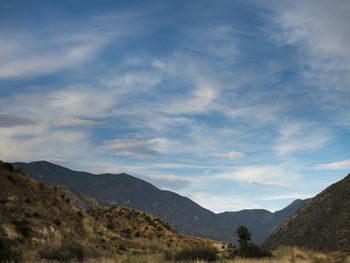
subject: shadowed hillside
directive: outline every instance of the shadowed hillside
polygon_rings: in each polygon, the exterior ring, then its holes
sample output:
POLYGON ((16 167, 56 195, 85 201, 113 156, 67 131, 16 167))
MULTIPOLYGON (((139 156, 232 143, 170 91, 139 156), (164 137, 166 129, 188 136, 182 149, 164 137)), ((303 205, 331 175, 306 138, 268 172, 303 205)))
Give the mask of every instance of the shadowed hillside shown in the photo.
POLYGON ((310 200, 291 218, 279 227, 265 242, 264 246, 268 248, 275 248, 282 245, 296 246, 318 250, 335 250, 350 251, 350 174, 342 180, 332 185, 310 200))
POLYGON ((236 229, 241 225, 244 225, 250 229, 253 234, 253 239, 257 244, 261 244, 270 234, 270 233, 289 217, 295 213, 307 200, 296 200, 285 208, 274 213, 263 209, 257 209, 243 210, 236 212, 229 212, 219 213, 217 216, 229 227, 227 228, 236 229))

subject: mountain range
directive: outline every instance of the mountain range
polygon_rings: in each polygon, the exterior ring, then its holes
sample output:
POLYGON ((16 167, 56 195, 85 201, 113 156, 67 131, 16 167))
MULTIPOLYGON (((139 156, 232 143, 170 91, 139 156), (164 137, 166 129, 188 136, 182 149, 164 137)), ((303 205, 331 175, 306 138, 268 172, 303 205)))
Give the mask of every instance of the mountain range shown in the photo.
POLYGON ((153 185, 145 181, 124 173, 120 174, 93 174, 85 172, 75 171, 69 169, 46 161, 40 161, 28 163, 19 162, 13 164, 16 168, 21 170, 29 176, 45 184, 52 185, 51 184, 68 186, 73 191, 80 192, 88 195, 100 202, 107 205, 116 205, 135 209, 155 215, 165 221, 178 230, 180 234, 195 236, 226 242, 236 243, 236 238, 234 232, 237 227, 241 225, 245 225, 251 230, 253 241, 260 244, 268 237, 270 233, 305 204, 306 200, 297 200, 285 208, 274 213, 263 209, 244 210, 236 212, 227 212, 216 214, 209 210, 202 207, 188 198, 172 192, 159 189, 153 185))

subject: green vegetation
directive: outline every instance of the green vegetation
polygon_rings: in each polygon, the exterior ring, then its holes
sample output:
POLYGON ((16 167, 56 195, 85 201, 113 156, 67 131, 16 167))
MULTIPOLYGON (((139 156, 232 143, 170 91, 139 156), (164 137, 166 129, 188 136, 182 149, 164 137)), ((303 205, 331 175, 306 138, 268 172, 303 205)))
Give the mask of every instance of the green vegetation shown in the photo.
POLYGON ((29 221, 28 221, 24 219, 24 220, 17 221, 19 220, 13 220, 12 222, 15 226, 17 231, 24 237, 22 238, 28 238, 30 235, 32 231, 29 224, 29 221))
POLYGON ((66 244, 57 249, 53 249, 47 248, 39 252, 42 259, 52 260, 56 260, 62 262, 70 262, 73 260, 80 262, 84 261, 84 257, 85 259, 83 248, 76 244, 66 244))
POLYGON ((216 261, 218 258, 216 249, 209 247, 202 247, 198 248, 192 248, 184 249, 178 252, 174 255, 173 260, 178 261, 202 260, 209 261, 209 262, 216 261))
POLYGON ((234 256, 239 256, 245 258, 256 258, 271 257, 272 253, 268 251, 261 248, 255 244, 251 242, 251 234, 247 227, 243 226, 239 226, 241 227, 238 227, 235 233, 236 233, 238 237, 238 241, 239 245, 238 250, 234 250, 232 254, 234 256))
POLYGON ((0 262, 21 262, 22 256, 22 252, 17 249, 14 246, 10 241, 0 235, 0 262))

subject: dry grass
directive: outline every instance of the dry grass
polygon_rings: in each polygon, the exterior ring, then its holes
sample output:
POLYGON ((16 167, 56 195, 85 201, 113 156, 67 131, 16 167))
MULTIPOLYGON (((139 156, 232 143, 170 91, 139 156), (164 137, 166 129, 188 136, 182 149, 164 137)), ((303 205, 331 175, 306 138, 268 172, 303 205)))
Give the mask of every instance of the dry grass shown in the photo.
MULTIPOLYGON (((238 258, 229 260, 225 259, 220 260, 216 262, 223 263, 350 263, 350 258, 349 254, 337 252, 328 253, 318 252, 291 247, 283 247, 273 252, 274 256, 272 258, 262 259, 242 259, 238 258)), ((91 260, 86 263, 170 263, 170 261, 165 261, 163 254, 143 255, 138 255, 126 254, 115 259, 104 259, 96 261, 91 260)), ((190 263, 205 263, 205 261, 193 261, 190 263)))

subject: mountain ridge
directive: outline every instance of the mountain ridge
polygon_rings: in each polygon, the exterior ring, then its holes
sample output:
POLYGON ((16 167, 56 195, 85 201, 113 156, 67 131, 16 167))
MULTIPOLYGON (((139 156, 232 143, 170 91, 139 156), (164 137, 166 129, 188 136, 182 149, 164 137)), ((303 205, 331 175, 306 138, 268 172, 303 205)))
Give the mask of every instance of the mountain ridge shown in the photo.
POLYGON ((298 246, 304 248, 318 250, 333 250, 350 251, 350 226, 349 222, 350 214, 350 173, 341 180, 328 187, 310 200, 303 206, 290 218, 280 225, 263 244, 266 248, 275 248, 280 245, 293 246, 298 246))
MULTIPOLYGON (((261 243, 269 234, 270 229, 273 229, 285 219, 284 215, 273 223, 272 221, 275 213, 265 210, 246 210, 216 214, 194 202, 189 198, 167 190, 162 190, 151 184, 143 180, 124 173, 118 174, 93 174, 80 171, 76 171, 45 161, 40 161, 29 163, 14 163, 15 167, 22 170, 30 176, 46 184, 54 183, 66 185, 76 191, 85 193, 105 204, 123 206, 135 209, 152 214, 159 217, 177 229, 181 234, 195 236, 234 243, 236 242, 234 231, 238 226, 237 221, 244 225, 248 222, 237 220, 237 216, 249 218, 244 214, 258 213, 252 223, 247 225, 252 229, 253 239, 256 243, 261 243), (259 222, 260 217, 266 217, 264 222, 259 222), (261 226, 265 229, 260 230, 261 226)), ((297 210, 298 206, 293 209, 297 210)))

